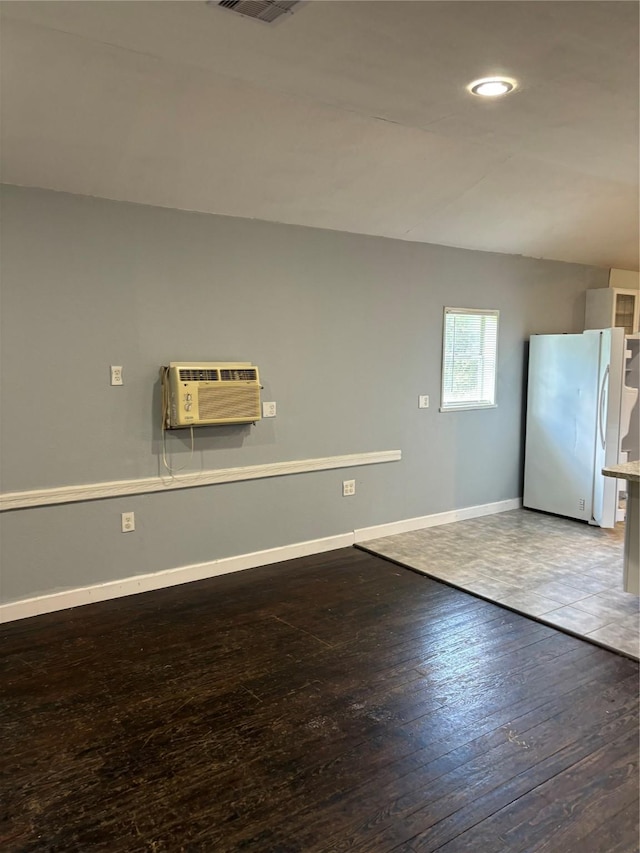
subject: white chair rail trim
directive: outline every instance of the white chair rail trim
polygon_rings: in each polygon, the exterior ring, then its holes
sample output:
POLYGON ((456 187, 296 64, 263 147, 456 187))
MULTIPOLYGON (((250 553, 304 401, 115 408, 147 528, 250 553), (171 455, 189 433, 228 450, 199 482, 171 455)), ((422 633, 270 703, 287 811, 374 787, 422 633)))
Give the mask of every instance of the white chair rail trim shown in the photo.
POLYGON ((142 494, 280 476, 401 461, 401 450, 390 450, 325 457, 203 471, 175 476, 163 476, 21 491, 0 494, 0 511, 5 511, 142 494))

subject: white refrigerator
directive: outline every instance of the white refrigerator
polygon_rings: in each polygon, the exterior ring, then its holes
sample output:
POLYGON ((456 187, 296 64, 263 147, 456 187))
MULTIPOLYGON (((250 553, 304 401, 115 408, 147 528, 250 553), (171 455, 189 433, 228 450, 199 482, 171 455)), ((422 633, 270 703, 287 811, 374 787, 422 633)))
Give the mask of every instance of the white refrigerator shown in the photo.
POLYGON ((622 422, 624 405, 626 347, 623 329, 588 330, 581 334, 534 335, 530 337, 523 506, 581 520, 603 527, 613 527, 616 522, 618 506, 618 480, 602 476, 601 468, 621 461, 620 444, 627 427, 622 422))

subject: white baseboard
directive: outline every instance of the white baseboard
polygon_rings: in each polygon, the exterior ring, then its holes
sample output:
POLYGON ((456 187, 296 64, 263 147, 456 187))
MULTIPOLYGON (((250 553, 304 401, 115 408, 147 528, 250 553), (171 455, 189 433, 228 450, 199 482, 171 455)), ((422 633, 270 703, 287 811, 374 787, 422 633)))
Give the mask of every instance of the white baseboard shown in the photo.
POLYGON ((463 520, 470 519, 517 509, 522 507, 522 499, 518 498, 480 505, 393 522, 355 530, 355 543, 363 542, 396 534, 418 530, 463 520))
POLYGON ((0 624, 88 604, 160 589, 204 579, 350 546, 354 544, 353 532, 338 535, 206 562, 126 578, 101 584, 52 593, 0 605, 0 624))
POLYGON ((0 624, 88 604, 155 590, 311 555, 346 547, 377 538, 520 508, 522 504, 521 499, 513 499, 379 525, 319 539, 310 540, 256 552, 126 578, 101 584, 52 593, 0 605, 0 624))

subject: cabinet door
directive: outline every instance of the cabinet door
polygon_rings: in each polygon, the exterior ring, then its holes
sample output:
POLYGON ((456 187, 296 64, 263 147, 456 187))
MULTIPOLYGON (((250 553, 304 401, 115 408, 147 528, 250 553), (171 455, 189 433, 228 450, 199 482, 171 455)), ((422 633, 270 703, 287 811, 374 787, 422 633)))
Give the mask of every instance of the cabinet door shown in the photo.
POLYGON ((622 327, 627 336, 638 332, 638 316, 640 304, 640 293, 634 290, 611 288, 590 289, 586 293, 585 330, 622 327))
POLYGON ((624 328, 625 334, 630 335, 637 331, 638 327, 638 299, 637 294, 633 293, 614 291, 615 295, 614 312, 614 326, 617 328, 624 328))

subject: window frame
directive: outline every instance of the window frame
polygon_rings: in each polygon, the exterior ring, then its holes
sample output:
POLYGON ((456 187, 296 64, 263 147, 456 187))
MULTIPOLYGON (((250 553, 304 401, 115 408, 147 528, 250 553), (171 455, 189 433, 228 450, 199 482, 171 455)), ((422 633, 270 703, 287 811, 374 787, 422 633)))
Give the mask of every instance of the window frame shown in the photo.
POLYGON ((500 311, 496 309, 481 309, 461 308, 445 306, 443 311, 441 379, 441 387, 440 412, 450 412, 489 409, 497 408, 498 404, 497 399, 498 360, 500 321, 500 311), (445 374, 447 331, 447 318, 448 314, 471 315, 479 315, 485 317, 494 317, 496 321, 495 363, 493 377, 493 402, 484 402, 479 400, 465 401, 457 403, 445 403, 445 374))

